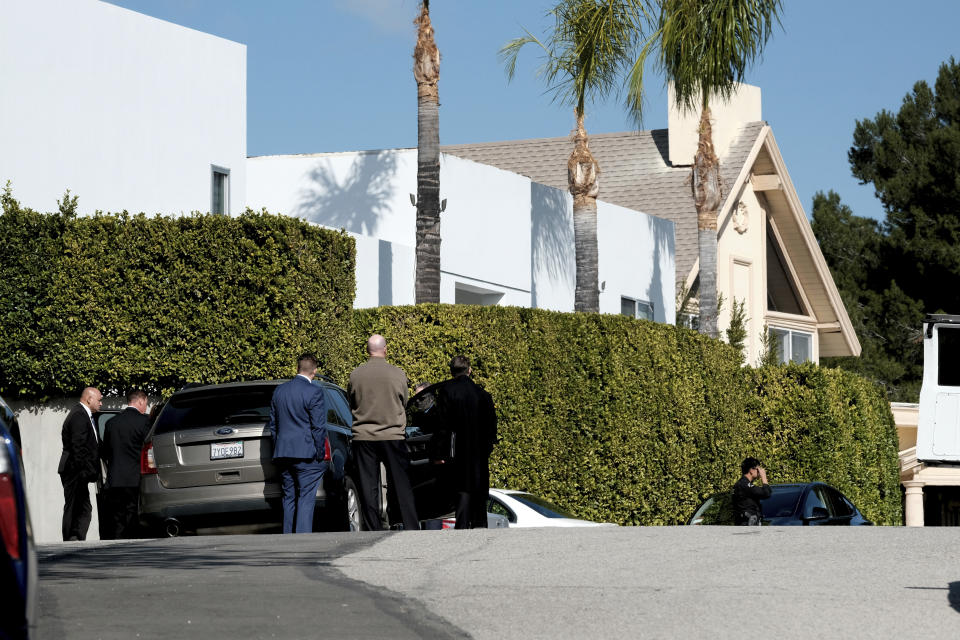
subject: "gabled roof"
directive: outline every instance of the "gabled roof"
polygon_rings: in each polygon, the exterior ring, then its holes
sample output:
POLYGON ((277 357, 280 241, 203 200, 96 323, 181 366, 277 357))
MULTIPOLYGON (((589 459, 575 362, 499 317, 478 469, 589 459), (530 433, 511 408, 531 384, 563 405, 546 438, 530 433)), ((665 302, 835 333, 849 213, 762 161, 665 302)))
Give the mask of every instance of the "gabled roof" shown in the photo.
MULTIPOLYGON (((668 132, 665 128, 648 131, 594 134, 589 137, 590 148, 600 168, 599 199, 614 204, 671 220, 675 223, 676 278, 684 282, 698 260, 697 220, 690 180, 691 170, 689 166, 672 166, 668 160, 668 132)), ((573 146, 570 136, 497 142, 441 146, 441 152, 490 165, 526 176, 537 182, 564 190, 568 188, 566 165, 573 146)), ((743 124, 733 143, 720 160, 723 202, 737 182, 766 123, 760 121, 743 124)))

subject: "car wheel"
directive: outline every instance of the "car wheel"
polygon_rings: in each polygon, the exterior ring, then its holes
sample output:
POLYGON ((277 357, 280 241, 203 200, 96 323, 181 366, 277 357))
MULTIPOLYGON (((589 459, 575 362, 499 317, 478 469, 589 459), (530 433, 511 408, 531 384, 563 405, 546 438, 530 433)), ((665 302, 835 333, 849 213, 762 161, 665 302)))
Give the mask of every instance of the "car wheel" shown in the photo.
POLYGON ((363 527, 360 495, 354 482, 351 477, 346 477, 344 484, 344 515, 346 519, 346 527, 348 531, 362 531, 363 527))

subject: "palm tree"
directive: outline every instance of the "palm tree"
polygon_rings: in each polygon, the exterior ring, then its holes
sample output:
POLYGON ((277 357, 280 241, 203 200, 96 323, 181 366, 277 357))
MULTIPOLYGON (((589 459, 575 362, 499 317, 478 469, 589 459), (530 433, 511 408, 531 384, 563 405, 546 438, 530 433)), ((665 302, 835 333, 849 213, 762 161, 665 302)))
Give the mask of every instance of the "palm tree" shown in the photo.
POLYGON ((440 233, 439 172, 439 109, 438 88, 440 55, 434 40, 434 34, 429 13, 429 0, 423 0, 415 23, 418 29, 417 40, 414 51, 414 72, 418 93, 418 159, 416 213, 416 248, 415 303, 440 302, 440 233))
POLYGON ((505 62, 508 78, 513 79, 520 50, 527 44, 535 44, 541 47, 546 60, 538 72, 553 92, 555 100, 573 107, 576 125, 573 137, 574 147, 567 163, 569 190, 573 197, 574 228, 576 267, 575 311, 598 312, 599 302, 596 199, 599 191, 600 168, 589 149, 588 138, 584 125, 585 106, 588 100, 607 95, 618 85, 622 73, 627 70, 641 33, 641 17, 647 17, 642 2, 635 0, 561 0, 548 14, 554 17, 554 27, 545 44, 528 32, 526 36, 512 40, 500 50, 501 59, 505 62))
POLYGON ((655 50, 658 65, 674 86, 676 104, 688 112, 701 108, 697 153, 694 158, 691 183, 698 220, 700 332, 717 338, 717 213, 720 205, 719 162, 713 147, 709 100, 715 97, 728 100, 742 80, 748 67, 759 57, 779 17, 782 0, 660 0, 660 11, 656 29, 644 45, 631 73, 628 91, 628 107, 638 118, 642 107, 644 65, 649 54, 655 50))

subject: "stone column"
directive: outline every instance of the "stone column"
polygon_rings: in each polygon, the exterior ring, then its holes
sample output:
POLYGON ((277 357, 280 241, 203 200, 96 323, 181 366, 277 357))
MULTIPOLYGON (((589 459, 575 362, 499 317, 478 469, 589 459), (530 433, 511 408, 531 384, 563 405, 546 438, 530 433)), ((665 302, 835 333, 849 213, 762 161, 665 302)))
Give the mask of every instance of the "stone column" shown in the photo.
POLYGON ((905 522, 906 526, 915 526, 920 527, 924 526, 923 482, 919 481, 906 481, 902 483, 905 488, 905 522))

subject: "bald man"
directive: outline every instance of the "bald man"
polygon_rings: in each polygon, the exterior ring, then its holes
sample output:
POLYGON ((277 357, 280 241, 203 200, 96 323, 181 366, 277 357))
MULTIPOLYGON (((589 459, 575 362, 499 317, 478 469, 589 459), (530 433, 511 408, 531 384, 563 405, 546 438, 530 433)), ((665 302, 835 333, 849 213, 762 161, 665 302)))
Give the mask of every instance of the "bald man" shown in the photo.
POLYGON ((88 387, 82 393, 79 404, 71 409, 62 426, 62 439, 63 451, 58 468, 64 490, 64 509, 62 525, 63 541, 84 540, 90 523, 92 510, 89 493, 88 483, 101 483, 101 469, 99 457, 99 438, 92 416, 101 408, 102 396, 98 388, 88 387))
POLYGON ((355 454, 362 498, 364 527, 368 530, 381 530, 379 469, 382 462, 386 468, 389 483, 396 496, 405 531, 419 529, 419 522, 408 473, 409 460, 404 441, 405 436, 408 381, 404 371, 386 361, 386 339, 375 333, 367 341, 368 360, 353 370, 349 378, 348 392, 353 419, 353 449, 355 454))

